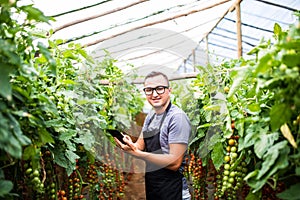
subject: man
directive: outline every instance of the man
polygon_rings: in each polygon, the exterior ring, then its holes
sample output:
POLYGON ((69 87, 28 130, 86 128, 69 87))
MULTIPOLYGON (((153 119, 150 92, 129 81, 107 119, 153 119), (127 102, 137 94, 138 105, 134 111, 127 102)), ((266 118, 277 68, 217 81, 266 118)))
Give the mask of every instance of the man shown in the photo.
POLYGON ((182 173, 186 155, 189 137, 191 130, 190 122, 186 114, 176 106, 171 104, 170 99, 171 89, 169 85, 169 81, 167 76, 160 72, 152 72, 145 77, 144 86, 144 91, 148 102, 152 105, 153 109, 147 116, 142 129, 142 134, 134 144, 129 136, 124 136, 123 140, 128 144, 126 145, 123 144, 115 138, 118 146, 135 157, 142 159, 146 162, 145 184, 146 190, 146 200, 175 200, 190 199, 190 196, 186 180, 182 173))

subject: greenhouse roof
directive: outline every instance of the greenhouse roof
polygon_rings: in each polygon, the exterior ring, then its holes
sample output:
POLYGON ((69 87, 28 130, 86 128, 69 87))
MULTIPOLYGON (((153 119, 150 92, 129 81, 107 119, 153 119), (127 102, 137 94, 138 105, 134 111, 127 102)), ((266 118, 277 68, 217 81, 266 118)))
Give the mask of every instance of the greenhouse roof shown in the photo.
POLYGON ((50 25, 54 31, 53 38, 59 38, 71 42, 81 43, 97 60, 102 60, 105 54, 104 49, 108 51, 112 57, 117 59, 119 67, 126 72, 134 71, 142 76, 152 69, 158 69, 170 75, 192 73, 196 70, 193 66, 198 65, 216 64, 228 59, 234 59, 242 56, 247 58, 247 54, 254 46, 258 45, 262 38, 272 39, 274 24, 277 23, 285 30, 298 19, 293 12, 300 10, 300 0, 294 0, 175 0, 112 0, 66 1, 54 0, 50 1, 44 0, 35 0, 35 6, 43 11, 45 15, 52 16, 57 20, 50 25))

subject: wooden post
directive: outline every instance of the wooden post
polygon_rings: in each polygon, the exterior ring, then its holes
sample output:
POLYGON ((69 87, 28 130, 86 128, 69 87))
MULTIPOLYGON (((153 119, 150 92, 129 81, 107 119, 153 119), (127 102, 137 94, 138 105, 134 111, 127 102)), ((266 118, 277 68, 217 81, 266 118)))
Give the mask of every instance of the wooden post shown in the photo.
POLYGON ((195 49, 192 50, 193 64, 193 69, 195 73, 196 71, 196 60, 195 53, 195 49))
POLYGON ((241 22, 241 17, 240 2, 238 2, 235 7, 236 7, 236 18, 237 34, 237 52, 238 58, 242 57, 242 39, 241 22))
POLYGON ((208 65, 210 63, 209 56, 209 50, 208 39, 208 35, 206 35, 205 38, 206 49, 205 50, 207 62, 208 65))

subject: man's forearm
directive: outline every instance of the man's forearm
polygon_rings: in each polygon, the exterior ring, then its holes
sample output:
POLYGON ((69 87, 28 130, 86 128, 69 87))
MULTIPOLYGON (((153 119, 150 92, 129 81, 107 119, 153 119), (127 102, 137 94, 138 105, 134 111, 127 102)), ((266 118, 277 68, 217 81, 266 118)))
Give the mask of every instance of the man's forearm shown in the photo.
POLYGON ((132 156, 133 155, 138 158, 139 158, 148 162, 150 162, 158 166, 169 169, 175 171, 181 166, 182 158, 183 160, 183 155, 177 156, 179 155, 167 154, 157 154, 148 152, 140 151, 135 151, 137 152, 133 152, 132 156))

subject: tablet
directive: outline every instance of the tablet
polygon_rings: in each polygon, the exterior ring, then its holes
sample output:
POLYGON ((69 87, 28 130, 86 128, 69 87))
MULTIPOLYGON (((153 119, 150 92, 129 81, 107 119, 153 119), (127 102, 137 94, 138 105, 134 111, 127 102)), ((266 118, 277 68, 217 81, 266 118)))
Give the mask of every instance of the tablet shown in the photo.
POLYGON ((115 129, 107 129, 107 132, 111 134, 112 136, 117 138, 121 143, 122 141, 122 143, 127 145, 128 144, 123 141, 123 137, 124 135, 119 131, 115 129))

